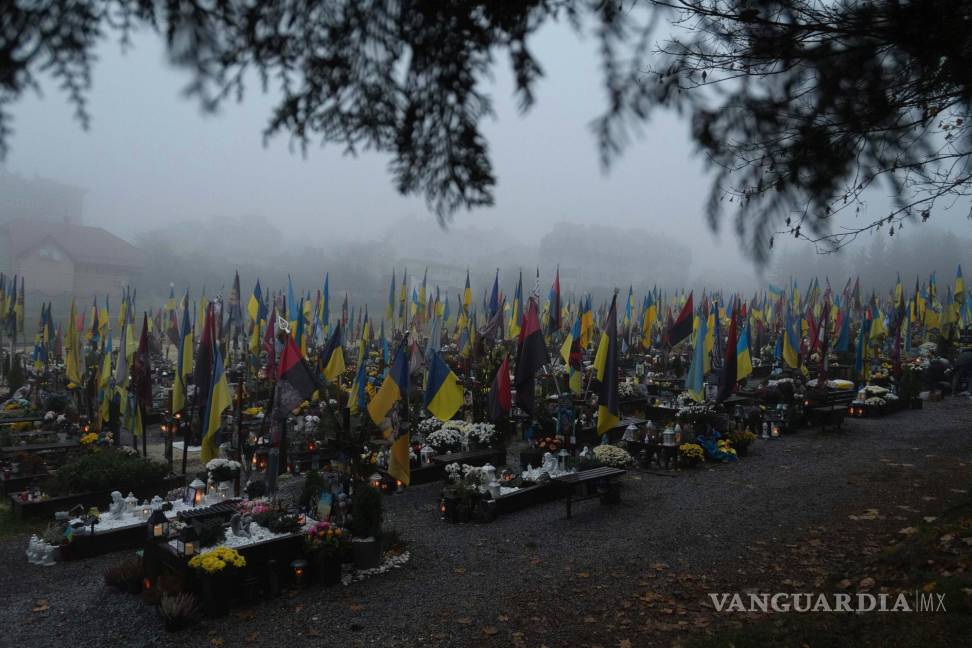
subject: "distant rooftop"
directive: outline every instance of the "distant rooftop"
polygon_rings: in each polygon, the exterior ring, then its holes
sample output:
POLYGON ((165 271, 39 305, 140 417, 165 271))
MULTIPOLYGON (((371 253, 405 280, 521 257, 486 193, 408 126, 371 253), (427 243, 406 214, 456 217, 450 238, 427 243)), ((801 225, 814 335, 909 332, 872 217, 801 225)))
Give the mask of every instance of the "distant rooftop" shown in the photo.
POLYGON ((101 228, 65 223, 38 221, 31 219, 17 219, 5 224, 9 238, 9 250, 12 257, 17 258, 26 254, 47 243, 57 244, 76 264, 106 266, 125 269, 139 268, 143 265, 138 249, 126 241, 101 228))

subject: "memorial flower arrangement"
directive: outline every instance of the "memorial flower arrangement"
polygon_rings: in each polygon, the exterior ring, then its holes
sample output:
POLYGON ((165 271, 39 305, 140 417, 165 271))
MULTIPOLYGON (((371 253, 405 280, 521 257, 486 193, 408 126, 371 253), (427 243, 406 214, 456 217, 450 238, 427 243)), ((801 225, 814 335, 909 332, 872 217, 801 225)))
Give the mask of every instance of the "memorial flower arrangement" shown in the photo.
POLYGON ((625 381, 618 385, 618 392, 621 397, 625 398, 629 398, 635 396, 636 392, 636 386, 633 382, 629 381, 625 381))
POLYGON ((222 458, 216 458, 209 461, 206 465, 207 470, 211 479, 216 482, 220 482, 233 480, 240 473, 241 465, 239 462, 222 458))
POLYGON ((84 446, 88 446, 98 441, 99 435, 95 432, 90 432, 80 437, 80 443, 84 446))
POLYGON ((730 441, 734 447, 747 447, 755 440, 756 436, 753 432, 747 429, 738 430, 737 429, 730 434, 730 441))
POLYGON ((495 424, 484 422, 467 424, 466 428, 468 439, 483 446, 489 447, 496 439, 498 435, 495 424))
POLYGON ((737 452, 733 447, 728 439, 720 439, 717 443, 718 450, 732 457, 737 457, 737 452))
POLYGON ((684 443, 679 446, 679 454, 682 462, 689 466, 695 465, 703 460, 704 456, 704 451, 700 445, 693 443, 684 443))
POLYGON ((456 429, 444 427, 433 432, 426 437, 426 443, 434 448, 438 454, 444 453, 448 451, 456 450, 461 444, 464 436, 456 429))
POLYGON ((239 552, 233 549, 225 547, 216 547, 216 548, 197 555, 190 559, 189 564, 191 568, 202 570, 208 574, 214 574, 222 571, 228 566, 236 568, 243 568, 246 564, 246 560, 239 552))
POLYGON ((536 445, 538 449, 555 453, 561 449, 562 442, 559 438, 551 436, 539 438, 536 445))
POLYGON ((617 446, 609 445, 606 444, 597 446, 593 449, 593 453, 596 460, 608 466, 619 468, 627 467, 633 464, 633 460, 630 454, 625 450, 617 446))
POLYGON ((337 552, 341 545, 342 541, 346 541, 351 536, 348 532, 340 527, 333 524, 328 521, 319 521, 304 533, 305 547, 309 553, 333 553, 337 552))
POLYGON ((418 432, 425 436, 427 436, 433 432, 439 430, 442 426, 441 422, 433 416, 420 421, 416 427, 418 432))

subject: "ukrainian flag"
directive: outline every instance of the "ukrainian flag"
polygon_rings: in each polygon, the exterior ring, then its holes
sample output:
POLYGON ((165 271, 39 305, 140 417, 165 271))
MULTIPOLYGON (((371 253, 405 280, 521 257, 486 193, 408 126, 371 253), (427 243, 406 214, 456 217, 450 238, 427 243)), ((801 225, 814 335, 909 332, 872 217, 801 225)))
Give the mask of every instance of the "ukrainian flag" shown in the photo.
POLYGON ((173 381, 172 398, 172 413, 178 412, 184 409, 186 401, 186 377, 192 373, 192 339, 187 302, 183 309, 183 315, 180 336, 179 354, 177 358, 177 371, 173 381))
POLYGON ((705 342, 707 335, 708 322, 706 317, 701 316, 697 318, 698 324, 698 330, 696 334, 693 358, 685 382, 686 388, 691 398, 697 402, 703 402, 705 397, 704 384, 706 347, 705 342))
POLYGON ((783 335, 782 356, 787 365, 796 369, 799 365, 799 356, 798 356, 800 344, 799 337, 796 332, 794 319, 788 309, 783 335))
POLYGON ((216 443, 216 434, 222 423, 222 412, 232 405, 232 398, 224 369, 222 358, 218 346, 214 344, 214 366, 206 415, 203 420, 206 421, 206 432, 202 440, 201 459, 203 464, 218 456, 218 447, 216 443))
POLYGON ((342 330, 340 321, 339 320, 321 356, 324 377, 330 382, 335 382, 338 377, 345 371, 346 367, 344 357, 344 353, 341 341, 342 330))
POLYGON ((742 380, 752 373, 752 369, 749 337, 750 339, 750 328, 747 322, 742 333, 737 342, 736 349, 736 381, 738 382, 742 380))
POLYGON ((379 390, 367 407, 368 412, 373 421, 377 425, 384 419, 388 412, 400 398, 407 396, 409 377, 409 368, 406 341, 407 335, 399 344, 394 361, 379 390))
POLYGON ((463 390, 458 384, 456 375, 448 366, 437 351, 433 350, 430 354, 424 404, 427 410, 440 420, 447 421, 453 417, 463 403, 463 390))

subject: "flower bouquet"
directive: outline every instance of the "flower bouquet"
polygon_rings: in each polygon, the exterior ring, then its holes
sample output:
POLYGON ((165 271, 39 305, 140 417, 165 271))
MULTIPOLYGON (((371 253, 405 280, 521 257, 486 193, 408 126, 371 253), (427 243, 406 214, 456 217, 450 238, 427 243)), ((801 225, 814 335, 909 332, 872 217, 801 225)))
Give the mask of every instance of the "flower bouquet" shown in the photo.
POLYGON ((624 449, 617 446, 604 444, 594 447, 593 452, 595 459, 605 465, 617 468, 623 468, 631 466, 634 462, 632 456, 624 449))
POLYGON ((680 445, 678 449, 679 457, 679 465, 686 467, 694 467, 704 460, 704 451, 700 445, 693 443, 685 443, 680 445))

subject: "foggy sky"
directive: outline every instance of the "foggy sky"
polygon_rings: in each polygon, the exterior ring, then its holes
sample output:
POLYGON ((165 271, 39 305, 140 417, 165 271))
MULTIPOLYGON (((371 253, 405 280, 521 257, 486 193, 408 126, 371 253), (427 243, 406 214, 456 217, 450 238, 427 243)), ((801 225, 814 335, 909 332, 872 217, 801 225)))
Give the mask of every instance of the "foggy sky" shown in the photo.
MULTIPOLYGON (((384 154, 343 157, 339 147, 311 147, 306 158, 291 148, 284 134, 264 147, 261 133, 274 102, 253 82, 242 104, 227 104, 218 115, 204 115, 196 102, 180 96, 190 77, 166 64, 160 37, 145 32, 134 38, 134 48, 123 54, 116 39, 105 41, 99 49, 90 96, 91 131, 81 130, 64 95, 48 82, 43 97, 28 95, 14 109, 12 148, 4 167, 19 174, 44 176, 86 188, 84 220, 132 240, 137 233, 171 222, 253 214, 272 219, 292 242, 332 243, 337 239, 371 240, 405 215, 433 220, 422 197, 403 197, 394 190, 384 154)), ((693 247, 693 272, 731 271, 756 277, 728 222, 717 236, 706 227, 703 206, 710 182, 701 159, 693 155, 687 120, 659 111, 643 136, 606 175, 599 166, 595 140, 587 125, 605 106, 595 42, 589 35, 582 40, 565 24, 550 24, 533 39, 532 46, 546 73, 536 87, 537 103, 527 115, 519 115, 512 97, 513 84, 507 60, 501 56, 490 89, 498 117, 484 125, 498 181, 495 207, 456 214, 453 229, 458 236, 468 223, 507 231, 518 243, 533 244, 557 222, 607 222, 618 227, 637 227, 674 237, 693 247)), ((948 213, 938 208, 932 220, 968 235, 969 227, 960 208, 948 213)), ((876 215, 887 209, 887 200, 879 196, 868 208, 876 215)))

